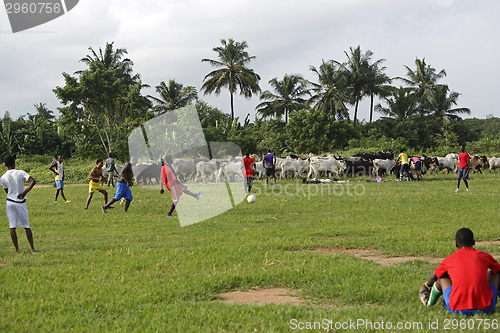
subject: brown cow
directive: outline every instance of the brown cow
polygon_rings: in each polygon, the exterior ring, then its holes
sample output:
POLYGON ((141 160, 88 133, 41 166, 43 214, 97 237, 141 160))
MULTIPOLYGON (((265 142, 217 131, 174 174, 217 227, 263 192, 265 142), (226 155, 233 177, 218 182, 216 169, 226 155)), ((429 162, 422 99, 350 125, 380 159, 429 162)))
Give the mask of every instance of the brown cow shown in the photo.
POLYGON ((476 170, 480 172, 478 173, 482 173, 481 169, 488 161, 487 157, 483 155, 484 156, 478 156, 476 155, 470 158, 469 167, 475 174, 476 170))

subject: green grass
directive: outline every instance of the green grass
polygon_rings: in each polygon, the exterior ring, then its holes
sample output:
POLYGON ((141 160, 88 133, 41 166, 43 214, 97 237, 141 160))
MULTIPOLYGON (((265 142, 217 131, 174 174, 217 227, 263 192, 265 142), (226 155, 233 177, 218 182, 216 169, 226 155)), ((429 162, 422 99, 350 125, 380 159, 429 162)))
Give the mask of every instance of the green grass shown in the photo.
MULTIPOLYGON (((454 175, 431 176, 424 182, 400 183, 396 182, 370 183, 363 180, 327 186, 298 184, 291 180, 280 183, 280 189, 262 188, 262 182, 256 183, 257 203, 242 202, 233 209, 204 222, 181 228, 178 220, 165 218, 171 198, 155 191, 133 187, 134 200, 126 215, 119 204, 107 214, 101 213, 102 195, 96 193, 88 211, 84 211, 87 186, 66 186, 65 193, 72 203, 52 202, 55 189, 36 187, 29 195, 28 206, 37 254, 31 256, 23 229, 17 229, 21 253, 15 253, 9 236, 5 214, 5 196, 0 201, 0 217, 4 227, 0 237, 0 331, 5 332, 285 332, 292 331, 290 321, 311 322, 327 319, 342 322, 361 320, 376 322, 422 322, 425 332, 430 322, 439 320, 442 331, 445 320, 465 318, 450 316, 441 304, 428 309, 420 305, 416 294, 419 286, 437 265, 416 260, 389 267, 342 253, 326 255, 305 251, 319 247, 374 248, 389 256, 421 256, 444 257, 454 252, 454 234, 459 227, 471 227, 479 241, 500 239, 499 207, 500 175, 472 175, 471 193, 454 193, 456 185, 454 175), (280 305, 230 305, 220 302, 217 293, 271 286, 294 288, 308 301, 306 306, 280 305)), ((473 317, 500 321, 500 313, 473 317)), ((498 256, 500 251, 497 246, 479 247, 498 256)))

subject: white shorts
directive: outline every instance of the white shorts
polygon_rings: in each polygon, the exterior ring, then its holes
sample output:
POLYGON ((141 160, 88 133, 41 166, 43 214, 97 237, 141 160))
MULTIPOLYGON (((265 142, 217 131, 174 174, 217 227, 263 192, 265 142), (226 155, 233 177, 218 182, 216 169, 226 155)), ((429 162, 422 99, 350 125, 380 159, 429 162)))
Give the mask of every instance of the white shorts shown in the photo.
POLYGON ((6 204, 6 213, 9 223, 9 227, 12 228, 21 227, 26 228, 30 228, 29 221, 28 212, 26 203, 18 203, 7 201, 6 204))

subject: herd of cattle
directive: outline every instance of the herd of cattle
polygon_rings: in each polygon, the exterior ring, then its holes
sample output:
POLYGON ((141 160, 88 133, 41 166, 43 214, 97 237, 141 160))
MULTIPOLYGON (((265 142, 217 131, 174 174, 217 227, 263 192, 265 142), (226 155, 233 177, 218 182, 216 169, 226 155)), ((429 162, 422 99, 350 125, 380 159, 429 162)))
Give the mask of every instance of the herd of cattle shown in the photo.
MULTIPOLYGON (((394 173, 398 175, 399 164, 391 152, 381 152, 377 154, 360 154, 345 158, 331 154, 322 156, 308 155, 291 155, 284 158, 277 157, 275 169, 277 178, 320 177, 347 177, 380 175, 394 173)), ((242 181, 242 157, 229 157, 225 159, 209 159, 202 157, 197 157, 190 159, 174 159, 173 166, 180 181, 185 182, 189 181, 198 182, 242 181)), ((449 154, 444 157, 426 157, 422 159, 424 169, 431 174, 444 170, 448 173, 458 171, 458 154, 449 154)), ((133 171, 138 184, 160 184, 160 165, 152 162, 134 166, 133 171)), ((489 168, 489 172, 500 167, 500 158, 475 155, 471 157, 470 166, 471 171, 482 173, 482 169, 489 168)), ((264 166, 260 158, 254 155, 257 160, 255 174, 257 178, 263 178, 265 174, 264 166)), ((415 164, 410 159, 410 170, 415 171, 415 164)), ((120 166, 116 167, 120 172, 120 166)))

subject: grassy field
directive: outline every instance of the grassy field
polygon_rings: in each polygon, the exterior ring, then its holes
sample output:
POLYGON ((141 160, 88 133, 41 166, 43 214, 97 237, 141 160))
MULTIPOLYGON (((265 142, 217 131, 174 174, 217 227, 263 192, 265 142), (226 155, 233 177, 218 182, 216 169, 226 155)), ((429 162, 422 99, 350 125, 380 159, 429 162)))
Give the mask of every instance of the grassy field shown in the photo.
MULTIPOLYGON (((387 332, 414 331, 440 331, 466 324, 475 328, 462 331, 495 331, 493 324, 500 325, 500 314, 476 316, 472 319, 449 315, 440 302, 435 307, 425 308, 418 302, 417 289, 437 265, 423 260, 409 261, 392 266, 385 266, 341 252, 326 255, 309 251, 318 248, 377 249, 386 256, 446 257, 454 251, 454 233, 461 227, 471 227, 478 241, 500 240, 499 205, 500 175, 472 175, 471 193, 454 193, 456 185, 454 175, 427 176, 428 181, 405 183, 392 182, 376 183, 355 180, 335 185, 303 185, 291 180, 282 183, 275 189, 256 184, 257 203, 242 202, 233 209, 203 222, 182 228, 176 218, 165 219, 171 196, 160 196, 157 191, 133 187, 134 200, 126 215, 119 204, 105 215, 101 212, 102 196, 96 193, 89 209, 84 211, 87 186, 66 186, 65 193, 71 203, 53 202, 54 187, 36 187, 29 195, 28 206, 37 254, 30 254, 24 231, 17 229, 21 253, 15 253, 8 233, 4 195, 0 201, 0 218, 4 227, 0 237, 0 332, 286 332, 318 322, 323 325, 310 331, 328 331, 325 326, 331 320, 330 331, 354 331, 380 331, 389 324, 394 325, 387 332), (306 305, 230 305, 221 301, 219 292, 281 286, 293 289, 305 300, 306 305)), ((477 247, 498 256, 500 251, 497 244, 477 247)))

